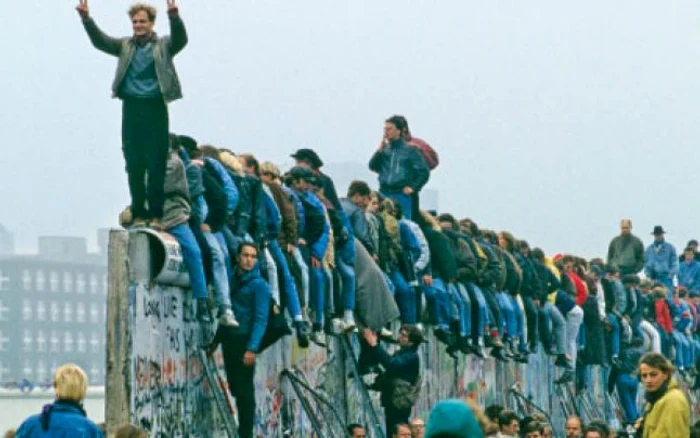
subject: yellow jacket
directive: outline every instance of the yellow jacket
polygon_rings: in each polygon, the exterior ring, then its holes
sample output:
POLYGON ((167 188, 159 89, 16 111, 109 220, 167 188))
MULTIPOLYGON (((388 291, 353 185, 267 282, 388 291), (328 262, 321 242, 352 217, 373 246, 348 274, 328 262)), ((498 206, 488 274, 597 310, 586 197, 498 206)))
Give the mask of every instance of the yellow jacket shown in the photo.
POLYGON ((667 393, 651 407, 648 403, 645 407, 646 416, 644 422, 643 438, 673 438, 688 437, 690 434, 690 408, 685 394, 678 388, 678 384, 673 379, 670 383, 667 393))

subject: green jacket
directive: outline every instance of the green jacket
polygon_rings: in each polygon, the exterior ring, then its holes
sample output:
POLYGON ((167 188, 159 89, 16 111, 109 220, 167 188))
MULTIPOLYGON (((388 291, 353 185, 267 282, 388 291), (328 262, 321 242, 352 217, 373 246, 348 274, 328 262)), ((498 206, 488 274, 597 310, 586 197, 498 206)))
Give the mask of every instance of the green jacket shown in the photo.
MULTIPOLYGON (((156 37, 153 53, 158 80, 162 96, 166 103, 182 98, 181 86, 172 59, 187 45, 188 39, 184 24, 178 14, 169 14, 171 36, 156 37)), ((119 88, 125 76, 135 51, 135 43, 132 37, 118 38, 110 37, 102 32, 92 18, 89 17, 83 20, 83 24, 93 46, 99 50, 119 58, 115 76, 112 86, 113 97, 119 97, 119 88)))
POLYGON ((690 410, 688 402, 683 392, 678 388, 678 384, 674 381, 672 381, 666 394, 661 397, 652 407, 648 403, 645 407, 646 415, 644 422, 643 438, 673 438, 688 437, 690 434, 690 410))
POLYGON ((645 259, 644 254, 645 250, 642 241, 637 237, 632 235, 625 237, 619 235, 610 242, 608 253, 607 262, 620 270, 622 275, 640 272, 643 268, 645 259))

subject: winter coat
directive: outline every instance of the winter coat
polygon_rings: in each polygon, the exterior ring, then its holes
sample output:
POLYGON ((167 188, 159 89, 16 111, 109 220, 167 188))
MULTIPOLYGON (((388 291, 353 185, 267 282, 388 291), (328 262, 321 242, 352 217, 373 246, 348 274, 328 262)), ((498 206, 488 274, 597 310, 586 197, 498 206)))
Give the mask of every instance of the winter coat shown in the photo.
POLYGON ((267 238, 266 231, 267 226, 265 200, 261 182, 255 175, 239 175, 229 170, 229 173, 237 187, 239 194, 239 201, 236 210, 229 219, 228 223, 231 227, 233 232, 236 236, 242 237, 249 233, 253 241, 259 244, 264 242, 267 238))
POLYGON ((230 330, 231 334, 249 335, 246 349, 254 353, 258 352, 263 337, 266 330, 270 308, 271 293, 268 285, 260 275, 259 269, 257 266, 252 270, 241 274, 237 271, 231 279, 231 306, 239 323, 238 327, 230 330))
POLYGON ((25 420, 16 432, 16 436, 22 438, 43 438, 47 437, 56 438, 72 438, 76 437, 85 438, 102 438, 104 435, 97 425, 87 418, 85 411, 76 403, 68 401, 57 401, 52 404, 44 407, 44 411, 40 414, 32 416, 25 420))
POLYGON ((451 282, 456 280, 458 273, 458 267, 456 258, 452 250, 449 238, 442 233, 426 226, 423 231, 429 245, 430 251, 432 255, 430 266, 431 271, 434 278, 442 279, 446 283, 451 282))
POLYGON ((318 198, 312 192, 299 192, 298 195, 304 210, 305 229, 302 235, 308 247, 312 257, 322 260, 326 252, 327 245, 331 244, 329 236, 330 228, 326 219, 326 209, 318 198))
POLYGON ((365 247, 371 255, 376 255, 377 250, 372 239, 370 226, 365 216, 365 212, 356 205, 348 198, 342 198, 340 201, 344 213, 348 219, 351 226, 352 233, 365 247))
MULTIPOLYGON (((165 102, 169 103, 182 97, 181 86, 172 59, 187 45, 188 39, 184 23, 178 14, 169 14, 171 36, 155 37, 153 55, 160 91, 165 102)), ((112 86, 113 97, 119 97, 119 90, 126 75, 136 48, 136 41, 132 37, 120 38, 109 37, 102 32, 92 18, 83 19, 83 25, 94 47, 101 51, 119 58, 115 76, 112 86)))
POLYGON ((520 288, 520 293, 522 297, 526 297, 534 299, 537 299, 539 295, 539 288, 540 286, 536 271, 531 260, 517 251, 514 255, 522 274, 522 280, 520 288))
POLYGON ((505 290, 509 292, 512 295, 516 295, 519 293, 522 282, 522 273, 513 255, 508 251, 501 249, 500 248, 506 268, 506 277, 505 290))
POLYGON ((273 197, 275 203, 281 215, 281 228, 278 240, 281 247, 286 250, 287 245, 297 245, 298 237, 296 205, 290 198, 279 183, 274 182, 267 185, 273 197))
POLYGON ((476 281, 477 275, 477 262, 468 244, 460 238, 457 232, 450 230, 443 230, 443 234, 449 239, 451 250, 455 257, 457 264, 457 280, 463 283, 476 281))
POLYGON ((645 254, 645 265, 644 269, 646 276, 653 280, 665 280, 674 276, 678 273, 679 265, 678 260, 674 246, 664 240, 660 242, 655 242, 648 247, 645 254))
POLYGON ((282 222, 282 218, 281 213, 275 202, 271 192, 265 190, 263 195, 266 214, 265 215, 267 224, 266 233, 267 238, 271 240, 277 240, 280 234, 282 222))
POLYGON ((411 187, 415 192, 419 192, 427 182, 429 178, 429 169, 422 155, 418 149, 407 145, 404 140, 400 138, 391 142, 390 144, 377 151, 371 159, 369 163, 369 169, 379 174, 378 175, 380 187, 380 192, 388 194, 401 193, 405 187, 411 187))
MULTIPOLYGON (((403 347, 392 355, 388 354, 384 348, 379 344, 371 348, 372 353, 385 370, 386 374, 382 377, 388 381, 397 378, 404 380, 412 384, 417 383, 420 373, 420 360, 417 352, 418 346, 403 347)), ((381 392, 381 403, 383 407, 392 406, 391 402, 393 397, 393 388, 389 388, 381 392)))
POLYGON ((589 295, 585 302, 581 306, 584 313, 584 325, 586 332, 586 338, 585 347, 581 355, 582 362, 587 365, 601 365, 607 363, 606 348, 602 348, 605 344, 605 333, 604 326, 599 313, 597 297, 593 295, 589 295))
POLYGON ((227 197, 227 217, 232 215, 236 209, 239 201, 239 194, 237 188, 225 167, 221 163, 214 159, 209 157, 204 157, 205 167, 211 171, 211 174, 216 176, 221 186, 223 187, 227 197))
POLYGON ((182 161, 175 152, 169 154, 166 166, 166 172, 164 180, 164 195, 163 214, 161 221, 165 230, 170 229, 182 224, 188 223, 191 211, 190 200, 185 167, 182 161))
POLYGON ((416 273, 422 273, 427 268, 430 261, 430 251, 428 243, 423 232, 417 223, 404 218, 399 221, 400 229, 405 226, 413 235, 418 245, 419 253, 413 255, 414 269, 416 273))
POLYGON ((679 388, 678 384, 672 380, 669 385, 668 391, 658 400, 651 406, 648 402, 645 406, 645 413, 643 434, 643 438, 677 438, 690 436, 690 410, 687 398, 679 388))
POLYGON ((356 303, 355 316, 359 324, 377 332, 384 328, 386 324, 399 318, 400 314, 395 300, 387 285, 384 274, 360 242, 355 238, 356 259, 355 263, 356 275, 356 303))
POLYGON ((696 291, 700 290, 700 262, 693 260, 689 263, 683 262, 679 264, 678 281, 679 286, 684 286, 689 291, 696 291))
POLYGON ((607 263, 612 265, 618 269, 622 275, 631 274, 635 274, 641 271, 644 266, 644 247, 642 241, 634 235, 623 236, 618 234, 611 242, 609 246, 607 258, 607 263))
POLYGON ((206 202, 208 213, 205 218, 204 223, 208 225, 212 232, 219 232, 226 222, 227 212, 227 196, 217 177, 206 167, 202 167, 202 175, 204 190, 204 198, 206 202))
POLYGON ((547 296, 555 292, 561 288, 561 284, 559 280, 549 268, 542 263, 533 260, 534 267, 537 273, 537 276, 540 282, 540 294, 538 298, 543 303, 547 300, 547 296))
POLYGON ((477 282, 478 285, 490 289, 497 289, 499 285, 498 284, 503 276, 505 267, 499 260, 498 254, 497 254, 492 245, 488 244, 485 240, 479 238, 476 242, 487 256, 487 264, 483 272, 477 282))
POLYGON ((654 301, 655 317, 656 323, 663 329, 665 333, 670 334, 673 330, 673 322, 671 316, 670 309, 666 298, 656 298, 654 301))

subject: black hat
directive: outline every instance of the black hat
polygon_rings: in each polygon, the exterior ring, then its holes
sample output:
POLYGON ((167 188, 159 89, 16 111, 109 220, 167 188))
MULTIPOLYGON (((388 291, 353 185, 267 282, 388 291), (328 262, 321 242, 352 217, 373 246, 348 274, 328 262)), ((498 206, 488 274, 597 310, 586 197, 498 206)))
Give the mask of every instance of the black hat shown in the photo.
POLYGON ((662 235, 666 233, 666 232, 661 225, 655 225, 652 234, 655 235, 662 235))
POLYGON ((323 162, 314 150, 310 149, 300 149, 290 156, 297 160, 308 161, 313 168, 316 169, 321 168, 324 164, 323 162))
POLYGON ((623 276, 621 280, 623 284, 639 285, 640 281, 640 279, 637 275, 633 274, 628 274, 623 276))
POLYGON ((189 136, 183 135, 178 135, 177 138, 179 146, 186 150, 184 151, 190 152, 197 149, 198 144, 196 140, 189 136))
POLYGON ((288 173, 289 176, 294 179, 301 179, 311 181, 314 177, 313 173, 310 170, 300 166, 294 166, 288 173))
POLYGON ((688 241, 687 246, 699 246, 699 244, 697 240, 696 239, 692 239, 688 241))

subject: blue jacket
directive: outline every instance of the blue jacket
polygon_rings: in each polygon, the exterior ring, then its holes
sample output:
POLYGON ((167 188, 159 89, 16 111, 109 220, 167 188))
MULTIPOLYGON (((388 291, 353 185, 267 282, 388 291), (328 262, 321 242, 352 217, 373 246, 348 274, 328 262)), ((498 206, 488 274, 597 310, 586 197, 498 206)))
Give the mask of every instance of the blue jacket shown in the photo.
POLYGON ((206 164, 212 169, 217 176, 227 196, 227 216, 231 216, 235 211, 239 201, 239 194, 236 186, 223 165, 214 159, 209 157, 204 158, 206 164))
POLYGON ((395 193, 401 193, 405 186, 411 187, 415 192, 419 192, 428 181, 429 177, 430 171, 420 151, 416 148, 407 145, 403 139, 398 139, 375 153, 369 163, 369 169, 379 174, 378 176, 381 192, 390 194, 395 193))
POLYGON ((645 254, 645 265, 644 269, 646 276, 654 280, 671 278, 678 273, 679 266, 675 248, 669 243, 662 240, 659 244, 655 242, 647 247, 645 254))
POLYGON ((312 215, 317 218, 324 217, 322 230, 320 219, 315 224, 305 219, 305 229, 303 235, 307 242, 311 255, 317 259, 322 260, 326 252, 329 241, 330 228, 325 217, 325 208, 319 199, 311 192, 298 193, 304 207, 305 218, 307 219, 312 215), (313 211, 307 211, 307 209, 313 209, 313 211))
MULTIPOLYGON (((410 257, 411 264, 415 271, 415 266, 417 261, 421 256, 423 252, 423 249, 418 239, 406 221, 400 219, 399 224, 399 233, 401 246, 404 253, 410 257)), ((417 274, 418 271, 414 272, 417 274)))
POLYGON ((266 214, 267 228, 267 236, 268 240, 276 240, 279 236, 281 228, 282 218, 279 209, 275 203, 273 198, 268 193, 264 192, 264 198, 266 214))
POLYGON ((231 278, 231 306, 240 325, 231 332, 237 334, 249 335, 247 350, 252 352, 257 353, 266 330, 270 308, 271 293, 268 285, 261 277, 257 265, 254 269, 239 276, 238 272, 231 278))
POLYGON ((693 260, 689 264, 683 261, 680 265, 678 275, 678 280, 679 286, 684 286, 689 291, 700 290, 700 262, 693 260))
POLYGON ((83 409, 75 403, 69 402, 57 401, 50 405, 46 405, 42 413, 30 417, 22 423, 16 434, 17 438, 103 438, 104 436, 102 432, 92 421, 88 419, 83 409))

